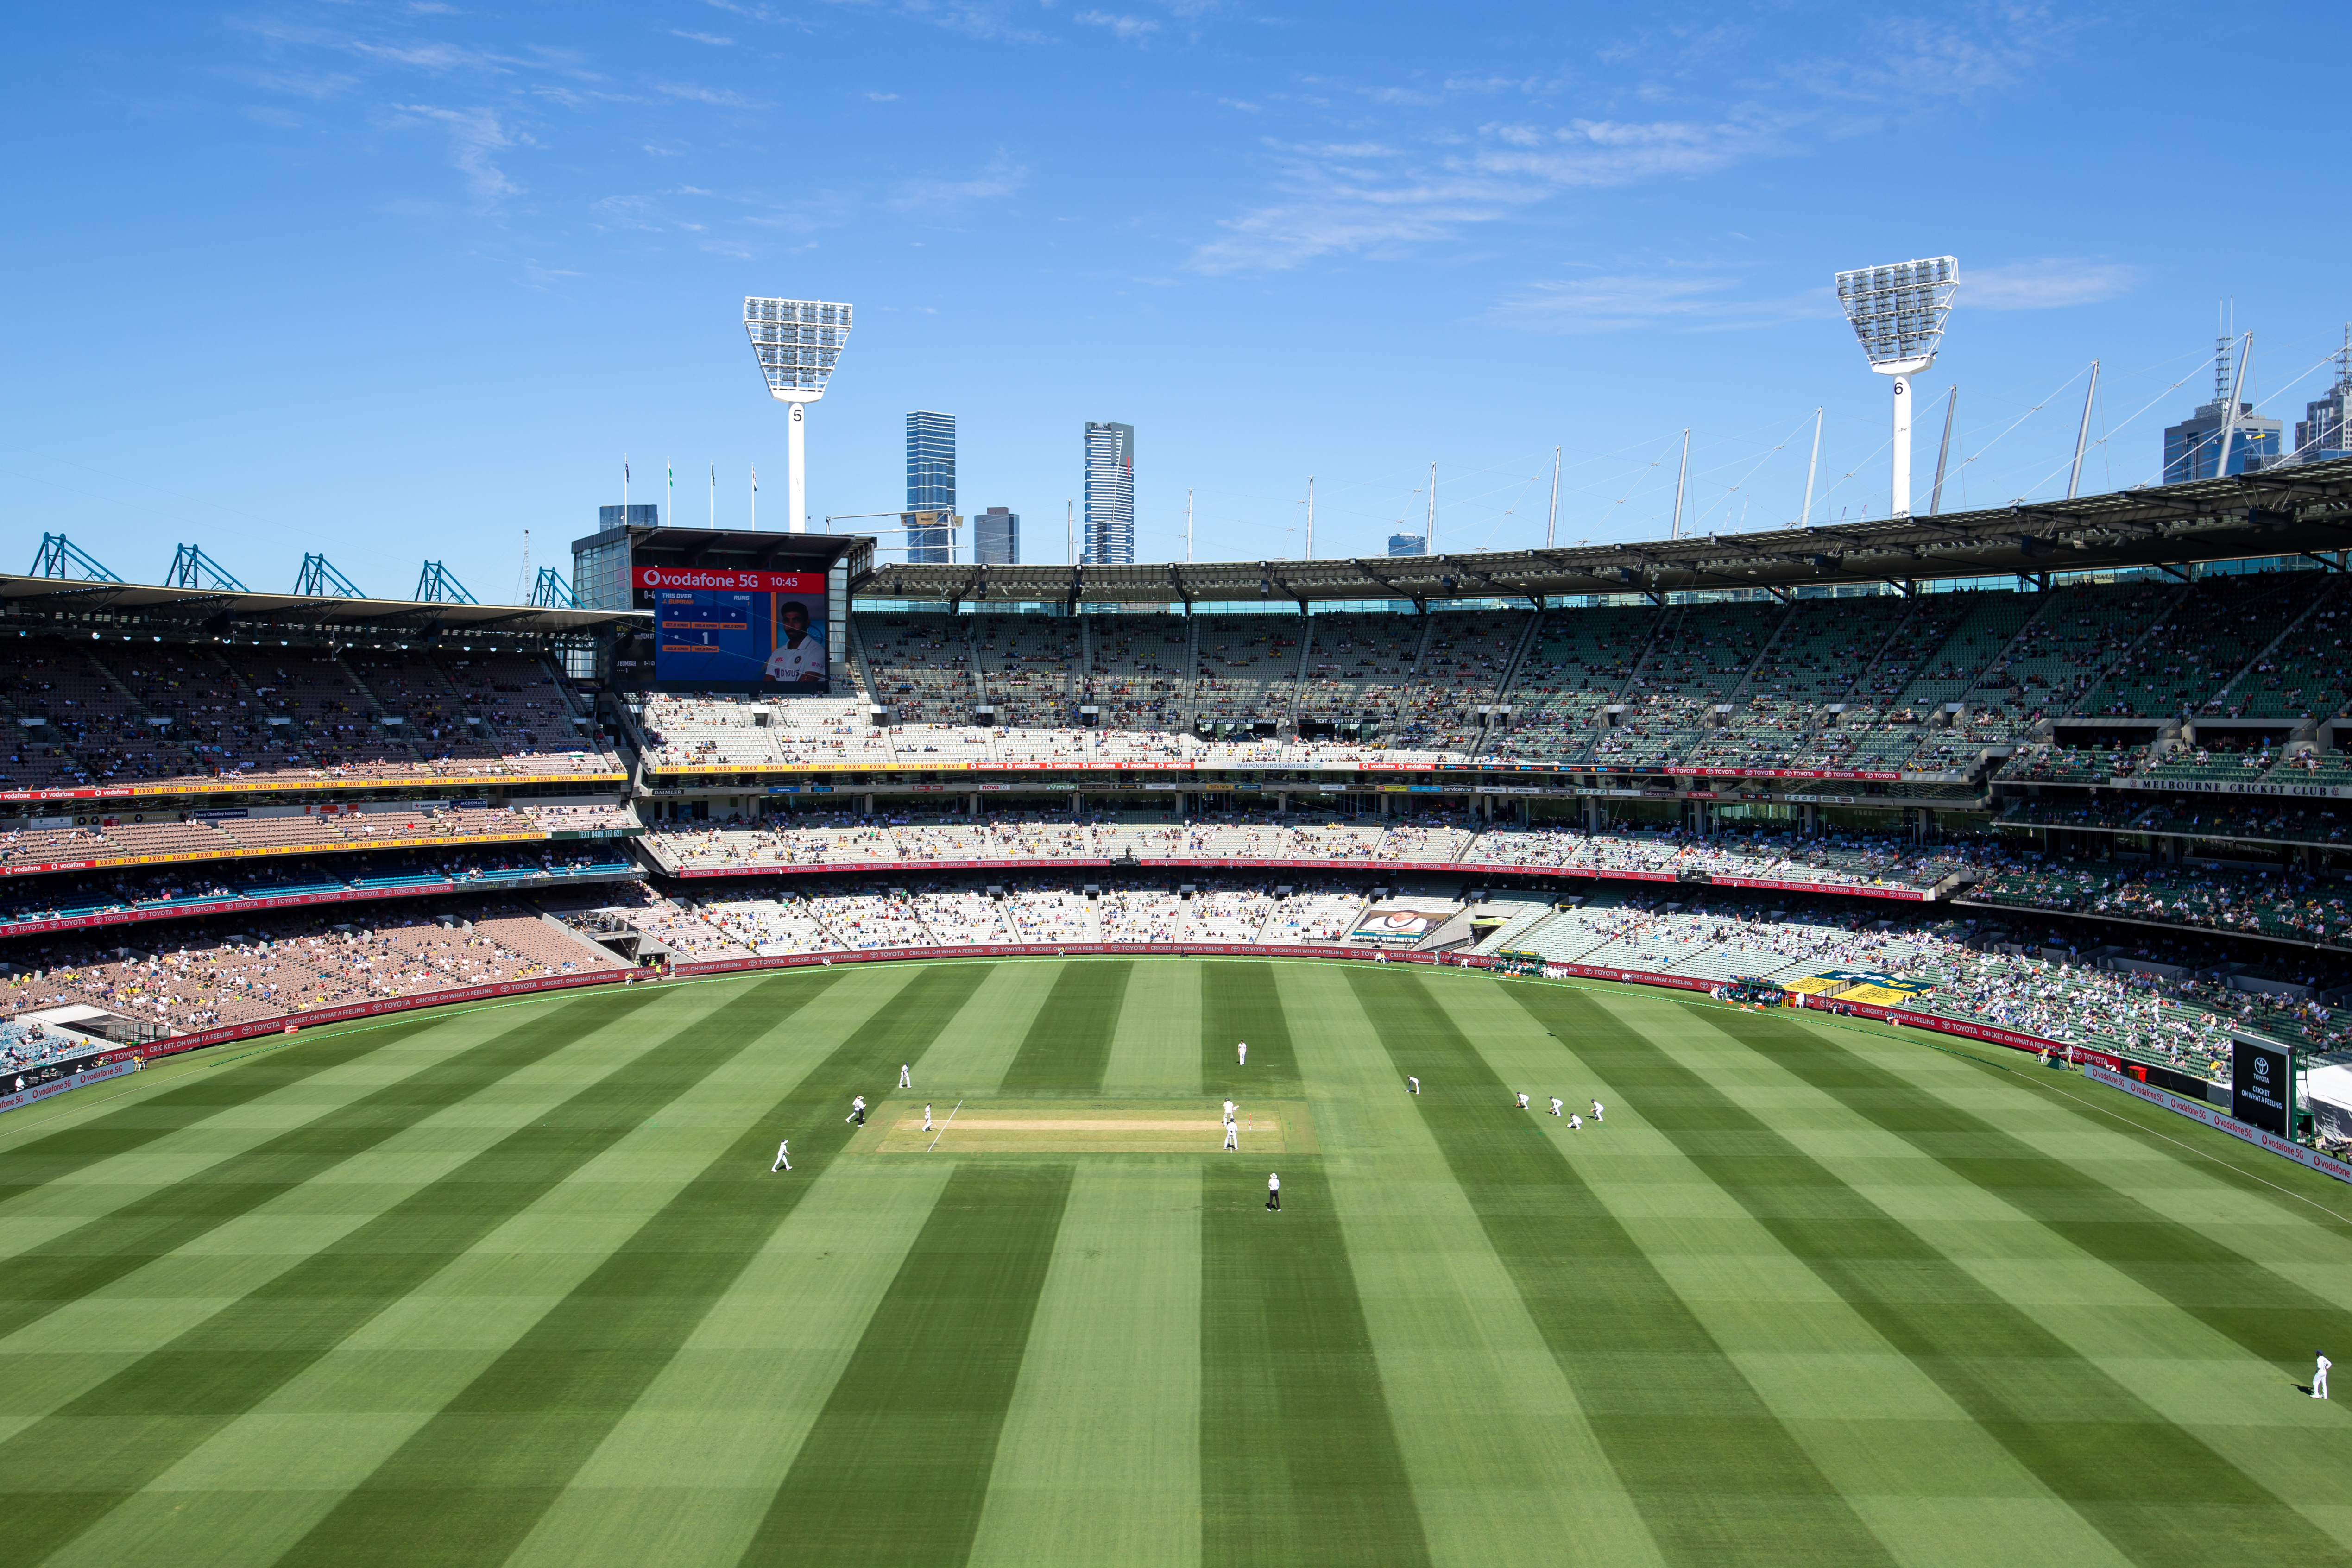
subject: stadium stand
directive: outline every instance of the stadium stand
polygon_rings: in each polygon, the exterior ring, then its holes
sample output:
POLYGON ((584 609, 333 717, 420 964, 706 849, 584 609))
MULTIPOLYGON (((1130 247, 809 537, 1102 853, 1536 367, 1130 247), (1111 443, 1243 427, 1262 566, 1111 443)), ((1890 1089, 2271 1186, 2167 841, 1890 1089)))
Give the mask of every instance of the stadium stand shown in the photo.
POLYGON ((1144 943, 1353 951, 1375 905, 1445 919, 1433 950, 1488 959, 1506 952, 1706 986, 1843 967, 1908 977, 1918 1009, 2212 1074, 2230 1028, 2255 1026, 2317 1051, 2352 1048, 2336 1016, 2352 943, 2352 711, 2341 574, 2273 568, 2057 582, 2036 591, 1812 592, 1291 613, 856 610, 845 696, 636 692, 569 678, 548 648, 327 638, 289 623, 286 639, 31 635, 0 680, 0 720, 13 727, 0 790, 0 934, 12 966, 0 1053, 44 1007, 91 1007, 166 1035, 557 977, 980 946, 1144 943))

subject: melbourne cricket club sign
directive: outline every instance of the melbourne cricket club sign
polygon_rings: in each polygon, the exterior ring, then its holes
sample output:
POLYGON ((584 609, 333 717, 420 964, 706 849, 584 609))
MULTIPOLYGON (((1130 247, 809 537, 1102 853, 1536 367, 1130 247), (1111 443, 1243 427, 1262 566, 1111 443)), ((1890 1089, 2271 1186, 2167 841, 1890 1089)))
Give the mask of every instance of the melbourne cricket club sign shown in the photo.
POLYGON ((2284 1139, 2294 1136, 2293 1053, 2288 1047, 2258 1037, 2232 1032, 2232 1116, 2239 1121, 2284 1139))

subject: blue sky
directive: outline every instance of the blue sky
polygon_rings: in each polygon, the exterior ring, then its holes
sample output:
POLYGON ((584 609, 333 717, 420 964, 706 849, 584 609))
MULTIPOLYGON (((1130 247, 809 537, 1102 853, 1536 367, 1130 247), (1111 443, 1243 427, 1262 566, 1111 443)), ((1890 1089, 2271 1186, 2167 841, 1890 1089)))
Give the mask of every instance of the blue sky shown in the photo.
POLYGON ((514 592, 524 550, 561 567, 631 462, 642 501, 675 460, 680 521, 703 521, 714 464, 721 524, 744 525, 755 463, 765 525, 783 523, 784 440, 737 324, 747 292, 853 301, 860 324, 809 434, 813 514, 899 506, 907 410, 959 414, 963 509, 1013 506, 1031 559, 1059 560, 1088 418, 1137 425, 1139 557, 1179 559, 1188 487, 1202 559, 1299 555, 1307 477, 1317 475, 1317 554, 1377 553, 1398 521, 1418 529, 1435 462, 1442 547, 1539 545, 1552 447, 1564 447, 1561 541, 1663 534, 1683 428, 1694 432, 1686 525, 1701 532, 1788 522, 1798 513, 1814 407, 1827 409, 1815 521, 1885 513, 1886 385, 1867 371, 1829 287, 1837 268, 1950 252, 1964 277, 1942 361, 1922 378, 1921 504, 1947 384, 1960 386, 1952 508, 2062 487, 2090 360, 2104 361, 2086 489, 2154 478, 2161 427, 2209 394, 2217 304, 2254 333, 2253 395, 2292 424, 2352 314, 2332 160, 2342 25, 2252 7, 1295 5, 1277 0, 688 0, 628 5, 257 3, 16 8, 5 22, 9 301, 0 372, 0 459, 21 520, 0 558, 59 528, 127 578, 153 580, 179 539, 196 539, 256 589, 289 587, 302 549, 321 549, 370 591, 405 593, 433 555, 487 601, 514 592))

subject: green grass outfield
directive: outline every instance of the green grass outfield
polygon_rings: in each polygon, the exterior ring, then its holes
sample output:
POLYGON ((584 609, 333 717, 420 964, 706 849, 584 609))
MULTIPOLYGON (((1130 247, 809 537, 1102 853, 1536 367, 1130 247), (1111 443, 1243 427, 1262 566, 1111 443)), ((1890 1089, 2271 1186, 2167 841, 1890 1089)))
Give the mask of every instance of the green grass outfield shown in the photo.
POLYGON ((1270 961, 1090 960, 837 967, 456 1009, 209 1053, 0 1119, 0 1564, 862 1564, 2313 1563, 2352 1562, 2352 1407, 2302 1396, 2315 1345, 2352 1361, 2352 1190, 2018 1055, 1808 1015, 1745 1013, 1645 988, 1514 982, 1470 972, 1270 961), (1285 1212, 1263 1209, 1268 1156, 1255 1152, 869 1152, 842 1118, 855 1092, 887 1114, 950 1106, 1306 1104, 1318 1152, 1281 1155, 1285 1212), (1511 1107, 1515 1089, 1609 1107, 1584 1133, 1511 1107), (788 1134, 796 1171, 767 1174, 788 1134))

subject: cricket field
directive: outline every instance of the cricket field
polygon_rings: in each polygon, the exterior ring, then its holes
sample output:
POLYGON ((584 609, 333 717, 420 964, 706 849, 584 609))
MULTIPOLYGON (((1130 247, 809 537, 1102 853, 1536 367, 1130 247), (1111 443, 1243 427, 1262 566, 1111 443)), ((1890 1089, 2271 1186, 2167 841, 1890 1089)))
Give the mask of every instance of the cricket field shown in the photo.
POLYGON ((2352 1416, 2305 1395, 2315 1351, 2352 1356, 2352 1189, 2013 1052, 1811 1014, 1750 1012, 1644 988, 1299 960, 1097 959, 853 965, 566 993, 223 1047, 0 1117, 0 1564, 999 1565, 2318 1563, 2352 1562, 2352 1416), (1239 1152, 1223 1151, 1224 1100, 1238 1103, 1239 1152))

